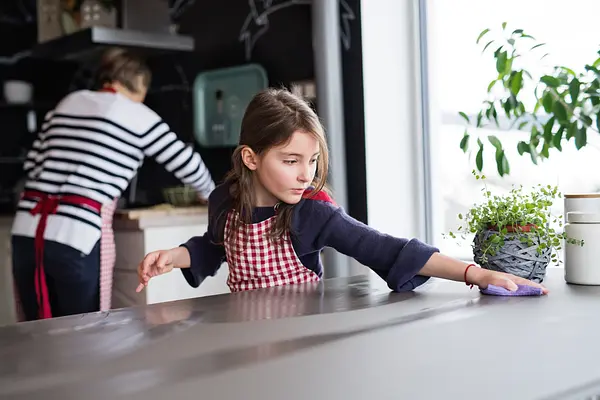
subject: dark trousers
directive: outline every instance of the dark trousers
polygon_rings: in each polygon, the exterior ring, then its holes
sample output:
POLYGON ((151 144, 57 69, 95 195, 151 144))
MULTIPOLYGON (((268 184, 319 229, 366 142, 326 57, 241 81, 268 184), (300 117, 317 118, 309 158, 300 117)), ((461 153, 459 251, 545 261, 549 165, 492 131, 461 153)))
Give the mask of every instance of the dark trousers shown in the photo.
MULTIPOLYGON (((99 311, 100 252, 100 243, 99 241, 88 256, 73 248, 53 241, 44 241, 44 267, 52 316, 57 317, 99 311)), ((35 257, 34 239, 20 236, 12 236, 12 252, 13 274, 17 290, 27 321, 38 319, 38 307, 34 281, 36 264, 35 257)))

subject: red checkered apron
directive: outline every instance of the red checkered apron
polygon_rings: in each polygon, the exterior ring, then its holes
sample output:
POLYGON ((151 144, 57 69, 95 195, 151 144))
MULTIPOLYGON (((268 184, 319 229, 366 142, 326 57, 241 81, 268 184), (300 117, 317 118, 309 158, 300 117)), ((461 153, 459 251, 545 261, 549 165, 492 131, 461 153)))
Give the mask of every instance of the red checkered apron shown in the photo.
POLYGON ((232 235, 228 235, 237 217, 237 212, 232 211, 228 213, 225 229, 225 247, 229 272, 227 283, 232 292, 309 282, 316 282, 320 280, 318 275, 303 265, 294 251, 289 232, 281 241, 276 243, 268 238, 268 234, 275 220, 273 217, 259 223, 251 224, 241 224, 240 228, 232 235))
POLYGON ((116 258, 114 235, 112 224, 113 224, 113 218, 118 199, 115 199, 113 202, 103 205, 101 211, 102 225, 100 251, 100 311, 106 311, 110 310, 111 306, 113 274, 116 258))

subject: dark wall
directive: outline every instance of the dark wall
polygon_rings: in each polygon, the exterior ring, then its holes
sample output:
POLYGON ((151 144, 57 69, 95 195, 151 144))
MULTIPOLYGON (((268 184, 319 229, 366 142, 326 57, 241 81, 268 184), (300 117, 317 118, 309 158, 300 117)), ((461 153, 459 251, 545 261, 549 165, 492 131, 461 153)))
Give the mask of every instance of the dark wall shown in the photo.
MULTIPOLYGON (((249 2, 237 0, 221 0, 217 2, 196 1, 180 19, 180 32, 194 36, 196 43, 195 53, 156 57, 149 60, 154 77, 146 103, 163 117, 183 140, 193 143, 192 84, 199 73, 209 70, 240 65, 251 62, 260 64, 266 69, 270 86, 288 86, 292 81, 314 79, 314 61, 312 45, 311 11, 308 5, 293 5, 271 13, 268 17, 269 29, 258 38, 248 59, 244 40, 240 40, 241 29, 250 11, 249 2)), ((341 4, 340 22, 344 36, 342 51, 344 96, 349 202, 348 213, 366 223, 366 176, 365 172, 361 34, 360 29, 360 0, 343 0, 341 4)), ((53 104, 72 89, 81 86, 76 66, 69 63, 53 63, 25 59, 12 66, 0 66, 0 81, 9 77, 30 80, 35 84, 35 100, 41 104, 53 104)), ((179 184, 176 178, 148 159, 140 171, 138 188, 152 202, 161 202, 160 187, 179 184)), ((221 180, 229 168, 232 148, 203 148, 196 146, 217 181, 221 180)), ((0 46, 0 54, 9 55, 32 46, 36 36, 30 23, 16 45, 3 42, 0 46)), ((248 33, 258 33, 257 25, 249 24, 248 33)), ((273 4, 286 2, 273 0, 273 4)))
MULTIPOLYGON (((185 13, 180 21, 180 31, 194 37, 196 46, 195 53, 172 56, 164 56, 151 60, 154 77, 152 88, 146 103, 159 113, 184 140, 193 142, 193 130, 192 99, 190 89, 196 76, 200 73, 209 70, 242 65, 250 62, 259 64, 266 70, 270 86, 287 86, 295 80, 313 79, 314 75, 314 66, 311 36, 311 11, 308 5, 295 5, 277 11, 269 16, 269 29, 257 40, 249 59, 246 58, 245 43, 239 40, 241 29, 250 12, 248 2, 228 0, 217 2, 208 2, 198 1, 185 13)), ((233 148, 203 148, 196 146, 216 180, 221 181, 230 167, 230 158, 233 148)), ((148 188, 158 179, 167 184, 178 184, 175 180, 159 166, 150 161, 144 167, 139 176, 141 188, 148 188)))

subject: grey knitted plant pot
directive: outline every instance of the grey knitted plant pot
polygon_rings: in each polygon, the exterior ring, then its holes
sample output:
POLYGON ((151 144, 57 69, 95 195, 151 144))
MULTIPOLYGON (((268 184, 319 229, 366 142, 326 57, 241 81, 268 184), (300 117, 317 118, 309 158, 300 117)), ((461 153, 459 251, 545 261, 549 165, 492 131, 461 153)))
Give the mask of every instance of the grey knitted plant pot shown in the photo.
POLYGON ((507 233, 504 237, 504 246, 498 250, 495 255, 486 254, 487 261, 483 259, 483 248, 487 239, 498 232, 490 230, 479 231, 475 236, 472 247, 475 260, 481 267, 490 270, 508 273, 540 283, 544 280, 547 266, 551 259, 552 248, 547 248, 539 255, 537 247, 540 242, 538 237, 532 236, 533 243, 530 247, 527 243, 521 243, 520 238, 524 233, 507 233))

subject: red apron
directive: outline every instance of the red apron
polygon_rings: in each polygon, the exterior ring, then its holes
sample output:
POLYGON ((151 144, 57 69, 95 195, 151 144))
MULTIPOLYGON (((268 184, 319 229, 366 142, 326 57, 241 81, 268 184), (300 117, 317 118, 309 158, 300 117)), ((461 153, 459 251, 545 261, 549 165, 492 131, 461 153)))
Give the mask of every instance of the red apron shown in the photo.
POLYGON ((35 273, 35 288, 37 297, 39 318, 42 319, 51 318, 52 316, 48 295, 48 291, 46 281, 46 277, 43 264, 44 254, 44 235, 46 227, 48 215, 55 214, 59 204, 64 204, 83 205, 97 212, 101 212, 102 204, 96 201, 82 196, 72 195, 50 195, 40 192, 30 190, 26 190, 23 195, 24 197, 36 199, 38 203, 29 211, 33 215, 40 215, 40 217, 36 231, 34 243, 35 249, 36 266, 35 273))

